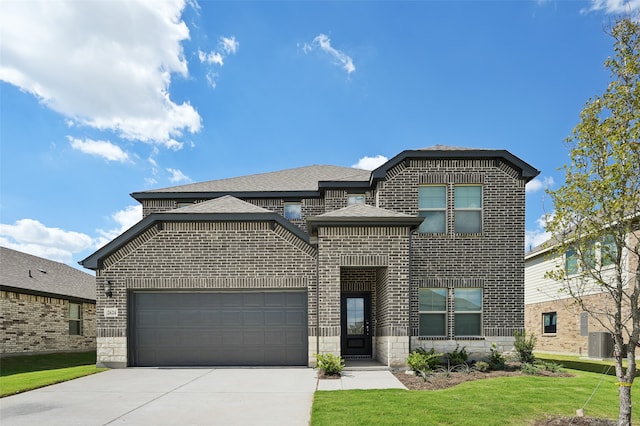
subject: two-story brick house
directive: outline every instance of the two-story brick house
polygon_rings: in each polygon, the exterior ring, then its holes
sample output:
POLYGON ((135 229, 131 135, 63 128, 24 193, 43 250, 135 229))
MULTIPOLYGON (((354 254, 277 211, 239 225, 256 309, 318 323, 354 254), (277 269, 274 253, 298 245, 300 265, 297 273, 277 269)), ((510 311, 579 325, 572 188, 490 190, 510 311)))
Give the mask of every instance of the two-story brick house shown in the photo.
POLYGON ((143 220, 80 263, 97 272, 98 302, 98 364, 115 367, 162 365, 315 365, 314 354, 330 352, 349 358, 372 358, 390 366, 405 364, 408 353, 417 347, 449 350, 460 344, 477 356, 485 355, 493 342, 503 349, 511 349, 514 331, 524 328, 524 230, 525 186, 539 171, 505 150, 482 150, 437 146, 425 149, 404 151, 373 171, 333 166, 313 166, 134 193, 133 197, 143 204, 143 220))

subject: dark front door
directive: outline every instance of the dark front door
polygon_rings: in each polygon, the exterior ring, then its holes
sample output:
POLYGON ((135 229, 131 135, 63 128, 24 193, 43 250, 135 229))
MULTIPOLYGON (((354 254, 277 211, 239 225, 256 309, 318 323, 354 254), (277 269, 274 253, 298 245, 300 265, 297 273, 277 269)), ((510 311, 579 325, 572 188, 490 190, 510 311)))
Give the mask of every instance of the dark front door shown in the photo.
POLYGON ((371 356, 372 352, 371 325, 371 297, 370 293, 342 293, 341 310, 341 352, 343 356, 371 356))

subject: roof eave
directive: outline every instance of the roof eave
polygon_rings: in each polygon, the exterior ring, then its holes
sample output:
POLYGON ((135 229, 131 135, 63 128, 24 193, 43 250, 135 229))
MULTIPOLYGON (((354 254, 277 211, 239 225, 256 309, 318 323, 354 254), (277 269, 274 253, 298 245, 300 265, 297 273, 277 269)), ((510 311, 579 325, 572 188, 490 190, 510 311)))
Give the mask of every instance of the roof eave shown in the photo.
POLYGON ((373 218, 367 217, 320 217, 319 216, 307 218, 308 227, 311 232, 322 226, 346 227, 355 226, 369 226, 367 227, 380 226, 408 227, 412 230, 418 228, 425 218, 419 217, 377 217, 373 218))
POLYGON ((219 198, 223 196, 228 195, 238 198, 250 199, 273 198, 317 198, 321 197, 320 191, 243 191, 239 192, 229 191, 221 191, 213 192, 207 191, 201 192, 193 191, 191 192, 135 192, 130 194, 130 196, 140 202, 144 200, 161 199, 178 199, 191 200, 219 198))

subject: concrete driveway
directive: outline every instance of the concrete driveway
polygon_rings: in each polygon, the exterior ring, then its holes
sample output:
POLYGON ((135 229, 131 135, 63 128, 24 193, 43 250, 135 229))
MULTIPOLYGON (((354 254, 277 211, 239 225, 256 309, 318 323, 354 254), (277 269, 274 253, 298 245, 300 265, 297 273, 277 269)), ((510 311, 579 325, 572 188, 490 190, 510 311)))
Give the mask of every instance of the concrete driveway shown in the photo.
POLYGON ((2 426, 25 425, 214 425, 308 425, 314 392, 317 386, 316 371, 309 368, 245 368, 241 369, 183 368, 128 368, 111 370, 71 381, 0 399, 0 422, 2 426))

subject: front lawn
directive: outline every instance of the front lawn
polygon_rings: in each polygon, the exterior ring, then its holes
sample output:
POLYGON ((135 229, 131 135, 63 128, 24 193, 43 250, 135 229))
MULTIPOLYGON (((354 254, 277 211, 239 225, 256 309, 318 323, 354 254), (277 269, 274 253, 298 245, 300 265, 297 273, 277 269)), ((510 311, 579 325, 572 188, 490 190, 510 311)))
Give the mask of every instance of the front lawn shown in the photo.
POLYGON ((8 357, 0 359, 0 397, 3 397, 53 384, 104 371, 105 368, 95 368, 96 358, 95 350, 94 352, 70 353, 61 353, 41 355, 18 356, 8 357))
MULTIPOLYGON (((319 391, 315 393, 312 415, 313 426, 332 425, 472 425, 529 425, 532 421, 552 416, 574 416, 577 409, 582 408, 593 392, 598 388, 584 410, 586 416, 616 419, 618 403, 616 381, 615 377, 579 371, 567 370, 576 377, 551 377, 529 376, 495 378, 464 383, 455 387, 437 391, 374 390, 330 391, 319 391)), ((633 417, 634 423, 640 423, 640 412, 636 409, 633 417)))

